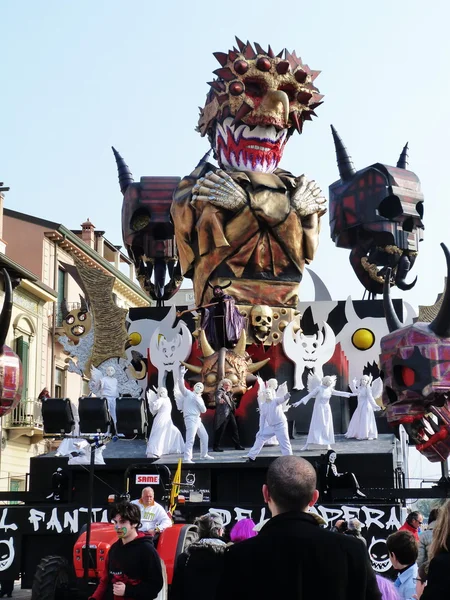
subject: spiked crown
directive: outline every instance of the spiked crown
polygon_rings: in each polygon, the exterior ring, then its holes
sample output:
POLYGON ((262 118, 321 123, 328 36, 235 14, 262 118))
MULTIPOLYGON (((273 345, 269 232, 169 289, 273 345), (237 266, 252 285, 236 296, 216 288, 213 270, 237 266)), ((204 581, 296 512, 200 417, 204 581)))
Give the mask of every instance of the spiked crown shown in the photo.
POLYGON ((226 53, 216 51, 214 55, 221 65, 214 73, 218 78, 210 82, 211 89, 208 94, 204 108, 200 108, 200 116, 197 129, 202 136, 211 136, 216 122, 230 116, 237 122, 241 121, 249 125, 265 124, 261 119, 264 113, 261 104, 265 96, 272 94, 271 104, 275 99, 285 107, 287 127, 292 131, 296 130, 301 134, 304 121, 316 116, 314 111, 321 103, 323 97, 313 83, 321 71, 313 71, 297 57, 295 51, 291 53, 284 49, 276 56, 269 45, 267 53, 257 42, 252 46, 250 42, 244 43, 236 37, 238 48, 234 47, 226 53))

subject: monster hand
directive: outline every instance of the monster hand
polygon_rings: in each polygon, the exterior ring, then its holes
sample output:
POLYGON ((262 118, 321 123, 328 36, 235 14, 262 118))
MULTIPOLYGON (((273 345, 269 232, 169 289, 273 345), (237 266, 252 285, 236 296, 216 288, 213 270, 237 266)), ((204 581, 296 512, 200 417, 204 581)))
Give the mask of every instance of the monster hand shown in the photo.
POLYGON ((187 371, 187 368, 183 365, 180 363, 179 369, 180 377, 183 378, 187 371))
POLYGON ((317 213, 321 216, 326 212, 325 204, 327 200, 320 194, 322 194, 321 190, 314 180, 309 180, 302 174, 299 178, 296 178, 297 186, 291 195, 291 204, 297 213, 299 217, 305 217, 317 213))
POLYGON ((238 184, 224 171, 219 168, 216 172, 208 171, 206 175, 198 180, 192 191, 192 199, 191 203, 195 206, 204 202, 208 202, 216 206, 236 212, 247 204, 247 198, 246 194, 239 184, 238 184))

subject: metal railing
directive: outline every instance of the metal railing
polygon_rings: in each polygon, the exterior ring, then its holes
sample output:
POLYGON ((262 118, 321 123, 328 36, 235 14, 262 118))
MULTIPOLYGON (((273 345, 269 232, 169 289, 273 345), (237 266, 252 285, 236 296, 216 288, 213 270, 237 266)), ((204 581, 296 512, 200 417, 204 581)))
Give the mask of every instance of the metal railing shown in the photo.
POLYGON ((40 400, 34 399, 28 399, 26 400, 21 400, 17 407, 5 417, 4 428, 34 428, 43 429, 42 408, 42 404, 40 400))

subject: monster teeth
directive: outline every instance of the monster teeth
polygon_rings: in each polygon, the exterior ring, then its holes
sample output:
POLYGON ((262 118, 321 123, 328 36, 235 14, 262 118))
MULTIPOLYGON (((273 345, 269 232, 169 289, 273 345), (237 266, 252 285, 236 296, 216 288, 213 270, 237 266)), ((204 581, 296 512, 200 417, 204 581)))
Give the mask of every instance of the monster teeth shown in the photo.
POLYGON ((247 148, 255 149, 261 151, 266 152, 270 152, 270 148, 264 147, 266 146, 254 145, 248 145, 247 148))

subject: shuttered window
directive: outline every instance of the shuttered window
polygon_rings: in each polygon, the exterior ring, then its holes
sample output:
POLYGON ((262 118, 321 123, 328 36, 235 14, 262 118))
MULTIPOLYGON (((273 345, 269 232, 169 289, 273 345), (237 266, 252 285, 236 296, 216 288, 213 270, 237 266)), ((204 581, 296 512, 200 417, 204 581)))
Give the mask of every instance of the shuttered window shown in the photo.
POLYGON ((26 401, 28 397, 29 371, 29 342, 22 335, 16 339, 16 352, 20 359, 22 364, 23 376, 22 401, 26 401))

